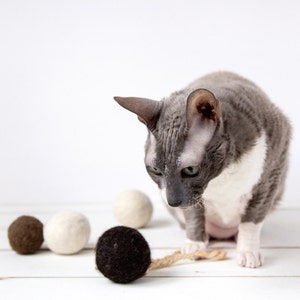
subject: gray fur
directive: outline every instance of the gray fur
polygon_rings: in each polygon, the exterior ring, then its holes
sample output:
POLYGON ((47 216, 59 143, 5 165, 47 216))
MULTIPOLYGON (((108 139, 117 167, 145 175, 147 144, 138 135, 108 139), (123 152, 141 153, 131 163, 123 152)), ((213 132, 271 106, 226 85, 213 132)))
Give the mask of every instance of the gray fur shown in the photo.
MULTIPOLYGON (((288 164, 288 154, 291 132, 291 128, 287 119, 282 113, 268 98, 263 91, 252 82, 235 74, 227 72, 216 72, 203 77, 181 90, 160 101, 154 108, 143 111, 143 119, 151 120, 151 126, 148 126, 149 132, 155 136, 157 142, 156 147, 156 159, 153 166, 161 170, 161 174, 154 174, 150 166, 146 166, 150 176, 162 188, 164 184, 167 189, 167 196, 169 204, 174 207, 189 208, 184 211, 187 230, 190 222, 198 225, 186 231, 188 236, 191 240, 205 241, 205 206, 196 204, 202 203, 201 197, 209 182, 223 171, 227 166, 238 161, 242 155, 251 149, 264 130, 266 134, 267 142, 267 153, 263 173, 258 183, 253 187, 252 196, 247 205, 245 212, 241 217, 241 222, 247 222, 260 223, 271 209, 279 202, 283 193, 288 164), (199 163, 200 170, 196 177, 184 178, 181 170, 178 166, 178 158, 183 149, 190 130, 187 121, 187 100, 190 94, 197 89, 205 89, 211 92, 217 100, 221 111, 220 117, 206 118, 204 112, 198 122, 205 122, 205 126, 213 127, 213 135, 206 147, 205 154, 199 163)), ((146 155, 150 145, 149 137, 145 146, 146 155)), ((130 98, 120 104, 126 108, 126 101, 130 102, 130 98)), ((139 115, 140 112, 129 109, 139 115)), ((116 98, 117 101, 126 98, 116 98)))

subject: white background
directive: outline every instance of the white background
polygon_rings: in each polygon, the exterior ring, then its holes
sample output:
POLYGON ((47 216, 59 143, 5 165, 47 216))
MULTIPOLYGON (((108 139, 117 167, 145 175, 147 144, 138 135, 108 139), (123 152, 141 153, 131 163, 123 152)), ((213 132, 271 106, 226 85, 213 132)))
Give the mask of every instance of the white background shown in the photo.
POLYGON ((116 194, 124 189, 133 188, 141 189, 159 201, 156 187, 148 177, 143 165, 143 149, 147 130, 137 121, 135 116, 119 107, 112 99, 114 95, 147 97, 159 100, 198 77, 215 70, 231 70, 250 78, 263 88, 291 119, 294 129, 294 136, 292 144, 290 171, 283 206, 300 206, 298 169, 300 165, 299 158, 299 135, 300 6, 300 1, 277 0, 227 1, 158 0, 144 1, 133 0, 105 1, 64 1, 0 0, 0 203, 29 203, 42 202, 61 203, 113 201, 116 194))

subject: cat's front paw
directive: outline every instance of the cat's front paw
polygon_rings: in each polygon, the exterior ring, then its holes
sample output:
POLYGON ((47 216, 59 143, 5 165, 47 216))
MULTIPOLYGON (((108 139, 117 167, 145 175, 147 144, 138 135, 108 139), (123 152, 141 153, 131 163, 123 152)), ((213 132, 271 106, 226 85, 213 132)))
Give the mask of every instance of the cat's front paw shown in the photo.
POLYGON ((263 265, 263 260, 261 255, 259 252, 249 251, 245 251, 243 252, 238 252, 237 257, 237 261, 239 266, 244 267, 253 268, 257 268, 263 265))
POLYGON ((205 242, 194 241, 187 239, 185 243, 181 248, 181 253, 186 254, 192 253, 201 250, 205 250, 207 246, 207 243, 205 242))

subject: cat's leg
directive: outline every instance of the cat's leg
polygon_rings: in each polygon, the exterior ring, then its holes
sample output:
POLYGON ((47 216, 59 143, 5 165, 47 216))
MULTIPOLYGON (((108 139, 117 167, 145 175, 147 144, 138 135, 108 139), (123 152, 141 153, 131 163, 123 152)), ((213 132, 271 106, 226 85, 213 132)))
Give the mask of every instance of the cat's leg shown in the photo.
POLYGON ((243 267, 256 268, 262 266, 262 257, 259 251, 260 247, 260 236, 263 222, 257 223, 257 224, 250 222, 244 222, 239 225, 239 230, 237 242, 237 260, 239 265, 243 267))
POLYGON ((262 183, 260 183, 257 189, 248 203, 245 211, 241 218, 241 222, 238 227, 237 248, 237 259, 238 265, 243 267, 256 268, 262 266, 262 257, 260 253, 260 238, 263 222, 272 205, 272 200, 270 199, 268 200, 266 196, 268 188, 262 183))
POLYGON ((260 253, 260 236, 264 220, 267 215, 274 206, 281 198, 283 191, 283 183, 279 181, 279 177, 276 176, 276 181, 272 175, 268 179, 274 184, 265 184, 268 182, 263 180, 257 186, 250 201, 249 202, 245 212, 241 219, 241 224, 239 225, 239 229, 237 241, 237 258, 239 266, 254 268, 260 267, 263 263, 261 254, 260 253))
POLYGON ((205 231, 205 224, 204 207, 197 205, 183 209, 183 212, 185 220, 186 237, 187 237, 185 244, 182 246, 181 251, 183 253, 191 253, 199 250, 203 250, 207 247, 208 241, 208 236, 205 231))

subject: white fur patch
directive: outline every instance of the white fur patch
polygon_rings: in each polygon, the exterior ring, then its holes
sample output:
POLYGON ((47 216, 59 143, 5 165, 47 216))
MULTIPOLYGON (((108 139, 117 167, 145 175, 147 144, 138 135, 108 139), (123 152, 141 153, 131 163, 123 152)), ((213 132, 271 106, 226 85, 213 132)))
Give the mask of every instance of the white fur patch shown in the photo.
POLYGON ((183 168, 191 166, 195 166, 200 163, 205 152, 205 149, 208 143, 211 139, 213 135, 214 131, 214 126, 203 126, 201 127, 196 125, 191 126, 193 127, 189 131, 187 139, 185 143, 184 148, 181 154, 178 159, 177 164, 179 168, 183 168))
POLYGON ((146 151, 145 164, 149 166, 153 166, 154 162, 156 158, 156 146, 157 144, 156 139, 152 133, 150 131, 149 142, 149 147, 147 153, 146 151))
POLYGON ((233 164, 228 167, 217 177, 210 181, 203 195, 205 201, 206 215, 207 220, 219 226, 237 226, 240 222, 240 218, 244 211, 248 202, 252 195, 252 190, 255 184, 257 184, 260 179, 264 166, 267 148, 266 141, 266 136, 264 132, 259 139, 258 137, 256 144, 249 152, 244 154, 238 162, 233 164))
POLYGON ((208 240, 207 240, 204 242, 193 241, 187 238, 185 243, 181 248, 181 253, 186 254, 192 253, 201 250, 206 250, 208 244, 208 240))
POLYGON ((166 192, 166 188, 165 187, 160 190, 161 194, 161 196, 163 200, 165 203, 166 204, 168 204, 166 192))

